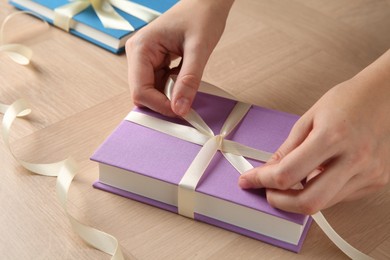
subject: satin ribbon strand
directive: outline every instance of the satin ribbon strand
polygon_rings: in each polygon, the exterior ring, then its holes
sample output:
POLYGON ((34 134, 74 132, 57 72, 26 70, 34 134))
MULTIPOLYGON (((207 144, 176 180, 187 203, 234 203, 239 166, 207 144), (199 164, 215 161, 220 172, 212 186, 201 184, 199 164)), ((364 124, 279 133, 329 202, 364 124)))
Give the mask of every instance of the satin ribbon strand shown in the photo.
MULTIPOLYGON (((189 142, 200 145, 204 145, 211 137, 202 133, 198 130, 194 128, 170 122, 141 113, 135 111, 131 111, 126 117, 125 120, 135 123, 140 125, 166 134, 189 142)), ((219 148, 222 152, 231 153, 237 155, 241 155, 244 157, 260 161, 265 162, 272 156, 272 153, 265 152, 261 150, 258 150, 230 140, 223 139, 219 148)))
POLYGON ((118 14, 110 3, 106 1, 100 0, 88 0, 91 4, 96 13, 103 25, 107 28, 125 30, 129 31, 133 31, 135 30, 133 26, 126 20, 120 15, 118 14))
POLYGON ((224 139, 222 145, 221 151, 222 151, 230 153, 237 155, 241 155, 244 157, 257 160, 257 161, 266 162, 270 159, 273 154, 268 152, 256 149, 253 148, 231 140, 224 139))
POLYGON ((20 163, 23 167, 32 172, 40 175, 51 176, 57 176, 57 174, 62 165, 62 162, 55 163, 51 164, 35 164, 24 161, 17 158, 12 152, 10 148, 9 139, 9 135, 11 126, 15 119, 19 116, 24 116, 28 115, 31 111, 27 104, 27 102, 22 99, 18 100, 8 107, 4 114, 3 122, 2 127, 2 133, 4 142, 11 155, 20 163))
POLYGON ((68 212, 67 205, 67 197, 70 186, 74 178, 77 174, 78 168, 77 164, 72 158, 68 158, 62 162, 62 167, 59 172, 56 185, 56 190, 57 196, 71 224, 73 229, 85 242, 94 247, 108 254, 112 255, 111 259, 120 260, 124 259, 124 258, 117 239, 111 235, 89 226, 83 224, 76 219, 68 212))
MULTIPOLYGON (((189 142, 200 145, 204 145, 210 137, 210 136, 202 134, 199 130, 195 129, 195 128, 170 122, 141 113, 136 111, 132 111, 126 116, 125 120, 135 123, 140 125, 166 134, 189 142)), ((233 141, 224 139, 219 149, 224 152, 256 160, 260 161, 265 162, 272 156, 272 153, 265 152, 233 141)), ((241 164, 248 165, 248 163, 243 162, 243 158, 238 160, 242 160, 241 164)))
POLYGON ((48 24, 43 18, 43 17, 38 14, 35 13, 30 11, 18 11, 10 14, 4 19, 0 28, 0 44, 2 44, 5 42, 4 31, 6 24, 12 19, 16 16, 18 16, 22 14, 28 14, 40 19, 41 20, 48 26, 48 24))
POLYGON ((322 213, 318 212, 312 215, 312 217, 322 230, 335 245, 350 258, 356 260, 373 260, 373 258, 363 253, 355 248, 342 238, 330 225, 326 220, 322 213))
POLYGON ((30 48, 26 46, 21 44, 11 43, 5 44, 4 33, 5 27, 8 22, 13 18, 18 15, 23 14, 28 14, 36 17, 43 21, 46 25, 48 25, 47 23, 41 16, 29 11, 19 11, 11 14, 6 17, 2 23, 1 27, 0 28, 0 52, 4 52, 15 62, 21 65, 28 65, 30 62, 32 58, 33 52, 30 48))
POLYGON ((0 47, 0 51, 4 52, 15 62, 21 65, 28 65, 30 62, 32 58, 33 52, 30 48, 25 46, 21 44, 6 44, 1 46, 0 47))
POLYGON ((57 162, 49 164, 40 164, 30 163, 19 159, 15 156, 10 148, 9 139, 10 130, 13 123, 15 119, 19 116, 24 116, 28 115, 31 111, 26 101, 21 99, 14 102, 13 104, 9 106, 4 114, 2 125, 2 134, 4 142, 7 148, 10 153, 23 167, 32 172, 40 175, 49 176, 57 176, 59 172, 63 166, 64 161, 57 162))
POLYGON ((87 7, 92 6, 96 14, 102 23, 105 28, 118 29, 123 30, 134 31, 133 27, 130 23, 117 13, 111 5, 105 1, 99 0, 77 0, 67 4, 54 9, 54 19, 53 21, 54 25, 68 32, 73 26, 72 22, 75 15, 85 10, 87 7))
POLYGON ((135 111, 131 111, 124 119, 140 125, 169 135, 175 137, 179 138, 186 141, 200 145, 204 145, 210 137, 209 135, 205 135, 201 133, 195 128, 170 122, 160 119, 141 113, 135 111))
MULTIPOLYGON (((184 174, 179 184, 178 201, 178 207, 179 213, 187 217, 194 218, 194 211, 195 207, 190 208, 188 205, 196 205, 192 201, 195 197, 195 190, 198 183, 218 149, 224 152, 223 149, 227 145, 224 145, 226 135, 228 135, 238 124, 245 116, 251 106, 249 106, 240 102, 237 102, 233 109, 226 119, 224 124, 221 130, 221 134, 211 137, 209 140, 201 149, 190 166, 184 174), (191 193, 191 197, 187 194, 184 198, 179 198, 184 194, 183 190, 187 190, 187 193, 191 193), (188 202, 184 200, 188 198, 188 202)), ((230 159, 228 161, 233 164, 233 167, 241 170, 249 167, 250 163, 242 156, 226 156, 230 159)), ((189 117, 193 120, 201 118, 194 110, 190 110, 193 116, 189 117)), ((203 119, 198 122, 193 122, 187 121, 192 125, 200 125, 204 123, 203 119)))
POLYGON ((237 171, 241 174, 253 168, 253 165, 248 161, 243 158, 243 156, 225 152, 222 152, 223 155, 237 171))
POLYGON ((29 108, 28 104, 25 100, 21 99, 20 99, 16 101, 11 105, 6 105, 2 104, 2 110, 5 109, 4 114, 2 128, 2 132, 4 141, 7 146, 9 146, 9 135, 10 129, 15 118, 19 116, 26 116, 31 113, 31 109, 29 108))
POLYGON ((190 110, 185 117, 184 115, 183 119, 184 119, 195 128, 200 132, 210 137, 214 136, 214 134, 212 130, 203 120, 193 109, 190 109, 190 110))
POLYGON ((31 111, 26 101, 21 99, 8 106, 4 104, 0 104, 0 112, 5 114, 2 121, 2 134, 4 142, 11 155, 26 169, 36 174, 47 176, 57 176, 57 184, 56 188, 57 196, 72 226, 73 231, 81 237, 85 242, 102 251, 111 255, 112 255, 112 259, 119 260, 124 259, 118 242, 116 238, 106 233, 81 223, 70 214, 67 209, 67 196, 70 185, 77 172, 77 164, 73 159, 69 158, 65 160, 48 164, 39 164, 31 163, 18 159, 12 152, 9 141, 10 130, 15 119, 19 117, 28 115, 31 111))
POLYGON ((236 104, 231 112, 228 117, 229 120, 226 120, 223 125, 221 129, 221 133, 220 134, 225 137, 231 133, 242 120, 245 116, 251 107, 249 104, 241 102, 237 102, 237 104, 236 104))
POLYGON ((125 0, 109 0, 109 1, 112 5, 133 16, 148 23, 149 23, 160 16, 161 14, 160 12, 156 11, 145 6, 143 6, 133 2, 125 0))
POLYGON ((202 147, 182 178, 178 186, 178 211, 180 215, 185 216, 189 218, 194 218, 195 199, 195 190, 198 183, 206 169, 209 164, 217 151, 220 144, 220 136, 216 136, 209 139, 202 147))
POLYGON ((58 27, 68 32, 72 26, 72 18, 77 14, 86 9, 90 4, 89 2, 85 1, 74 1, 66 5, 54 9, 54 16, 53 23, 58 27))
MULTIPOLYGON (((197 113, 191 108, 187 114, 182 118, 185 120, 200 132, 210 137, 214 136, 213 132, 200 116, 198 113, 197 113)), ((170 77, 169 77, 166 84, 164 92, 168 99, 172 100, 173 89, 175 81, 170 77)))

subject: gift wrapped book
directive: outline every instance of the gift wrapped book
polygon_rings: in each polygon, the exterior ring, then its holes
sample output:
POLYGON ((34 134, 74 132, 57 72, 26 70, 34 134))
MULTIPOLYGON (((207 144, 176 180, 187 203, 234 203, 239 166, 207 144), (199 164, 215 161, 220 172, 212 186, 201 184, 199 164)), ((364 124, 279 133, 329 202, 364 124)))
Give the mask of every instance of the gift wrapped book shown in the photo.
POLYGON ((8 2, 19 9, 34 12, 50 23, 86 40, 115 53, 123 52, 126 40, 130 38, 133 32, 141 28, 166 11, 179 1, 177 0, 161 0, 157 1, 143 0, 76 0, 72 1, 64 0, 10 0, 8 2))
POLYGON ((253 166, 258 166, 264 163, 264 157, 275 151, 287 137, 298 116, 255 106, 244 106, 244 112, 238 112, 242 117, 226 132, 226 123, 242 103, 230 99, 199 92, 192 107, 204 122, 210 133, 218 133, 225 132, 225 134, 208 134, 198 130, 183 120, 168 118, 146 109, 135 108, 120 124, 90 158, 99 163, 99 180, 94 183, 94 187, 136 200, 232 231, 296 252, 300 250, 312 219, 308 216, 281 211, 270 206, 267 202, 264 190, 243 190, 238 187, 239 172, 253 166), (193 188, 188 188, 188 179, 193 179, 192 173, 196 175, 201 172, 193 188), (262 150, 254 153, 252 160, 246 156, 245 148, 262 150), (199 157, 211 157, 205 166, 199 165, 199 157), (214 151, 205 156, 203 152, 213 145, 213 141, 216 145, 214 151))

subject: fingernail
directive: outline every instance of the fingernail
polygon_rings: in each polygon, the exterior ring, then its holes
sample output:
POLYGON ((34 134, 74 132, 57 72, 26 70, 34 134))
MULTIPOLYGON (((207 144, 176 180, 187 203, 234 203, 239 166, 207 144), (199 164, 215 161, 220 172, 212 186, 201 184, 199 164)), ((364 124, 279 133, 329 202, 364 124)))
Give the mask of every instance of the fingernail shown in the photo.
POLYGON ((189 109, 189 105, 190 103, 188 98, 182 97, 175 102, 174 109, 175 113, 176 113, 181 116, 182 116, 186 115, 189 109))
POLYGON ((251 183, 245 178, 243 178, 242 175, 239 179, 238 184, 240 187, 240 188, 244 189, 248 189, 252 187, 251 183))
POLYGON ((298 183, 291 187, 292 190, 303 190, 304 188, 304 186, 300 183, 298 183))

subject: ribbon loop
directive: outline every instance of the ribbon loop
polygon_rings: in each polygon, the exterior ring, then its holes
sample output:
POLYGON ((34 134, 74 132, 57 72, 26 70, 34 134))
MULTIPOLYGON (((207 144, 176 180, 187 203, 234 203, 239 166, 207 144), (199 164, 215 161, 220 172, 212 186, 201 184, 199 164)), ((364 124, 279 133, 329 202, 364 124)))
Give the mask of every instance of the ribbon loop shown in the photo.
MULTIPOLYGON (((30 63, 33 53, 33 51, 28 47, 24 45, 20 44, 10 43, 12 44, 4 44, 4 30, 6 25, 14 16, 22 14, 29 14, 34 16, 40 19, 47 25, 47 23, 43 18, 36 14, 32 12, 28 11, 18 11, 7 16, 3 22, 0 28, 0 52, 4 52, 15 62, 21 65, 27 65, 30 63)), ((3 113, 6 111, 2 111, 3 113)))
POLYGON ((33 52, 32 51, 29 47, 19 44, 8 44, 0 46, 0 51, 6 52, 7 54, 12 60, 21 65, 28 65, 32 57, 33 52))
POLYGON ((240 102, 238 102, 235 106, 231 112, 228 117, 230 119, 225 121, 223 127, 222 125, 221 133, 224 137, 228 136, 236 127, 241 121, 247 113, 251 107, 251 105, 246 103, 240 102))
POLYGON ((10 148, 9 137, 11 127, 14 121, 17 117, 24 116, 30 113, 31 111, 26 101, 19 99, 9 106, 0 103, 1 113, 4 111, 4 115, 2 123, 2 133, 4 142, 11 155, 26 169, 36 174, 48 176, 58 176, 56 190, 57 196, 68 218, 72 225, 73 230, 87 243, 102 251, 112 255, 112 259, 124 260, 118 241, 116 239, 116 238, 106 233, 83 224, 76 219, 68 212, 66 204, 67 200, 67 194, 71 183, 77 172, 77 163, 71 158, 49 164, 36 164, 20 160, 13 154, 10 148))
POLYGON ((130 1, 122 0, 109 0, 109 1, 112 5, 133 16, 148 23, 149 23, 160 16, 162 14, 159 12, 144 6, 135 3, 130 1))
POLYGON ((122 11, 140 19, 148 23, 152 21, 161 15, 161 13, 149 8, 136 3, 125 0, 75 0, 75 1, 54 9, 54 19, 53 21, 54 25, 68 32, 73 26, 72 22, 75 15, 81 12, 90 6, 92 7, 101 22, 105 28, 130 31, 134 31, 136 29, 115 10, 114 6, 122 11))
POLYGON ((112 5, 108 2, 103 0, 89 0, 92 6, 103 25, 107 28, 125 30, 130 31, 134 31, 134 27, 126 20, 116 12, 112 5))

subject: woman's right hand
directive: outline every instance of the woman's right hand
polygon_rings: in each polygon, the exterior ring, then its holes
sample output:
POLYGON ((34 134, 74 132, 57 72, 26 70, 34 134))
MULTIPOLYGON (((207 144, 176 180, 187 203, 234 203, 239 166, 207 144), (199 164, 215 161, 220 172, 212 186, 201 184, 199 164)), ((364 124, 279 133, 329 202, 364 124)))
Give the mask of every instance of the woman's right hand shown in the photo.
POLYGON ((139 31, 126 42, 126 50, 128 62, 129 83, 135 105, 147 107, 162 114, 170 116, 184 116, 189 110, 199 87, 204 68, 212 52, 219 40, 223 32, 228 14, 234 0, 182 0, 161 16, 139 31), (161 91, 164 87, 167 78, 171 73, 178 74, 173 90, 172 101, 169 101, 161 91), (169 68, 171 61, 178 57, 182 58, 179 66, 173 69, 169 68))

